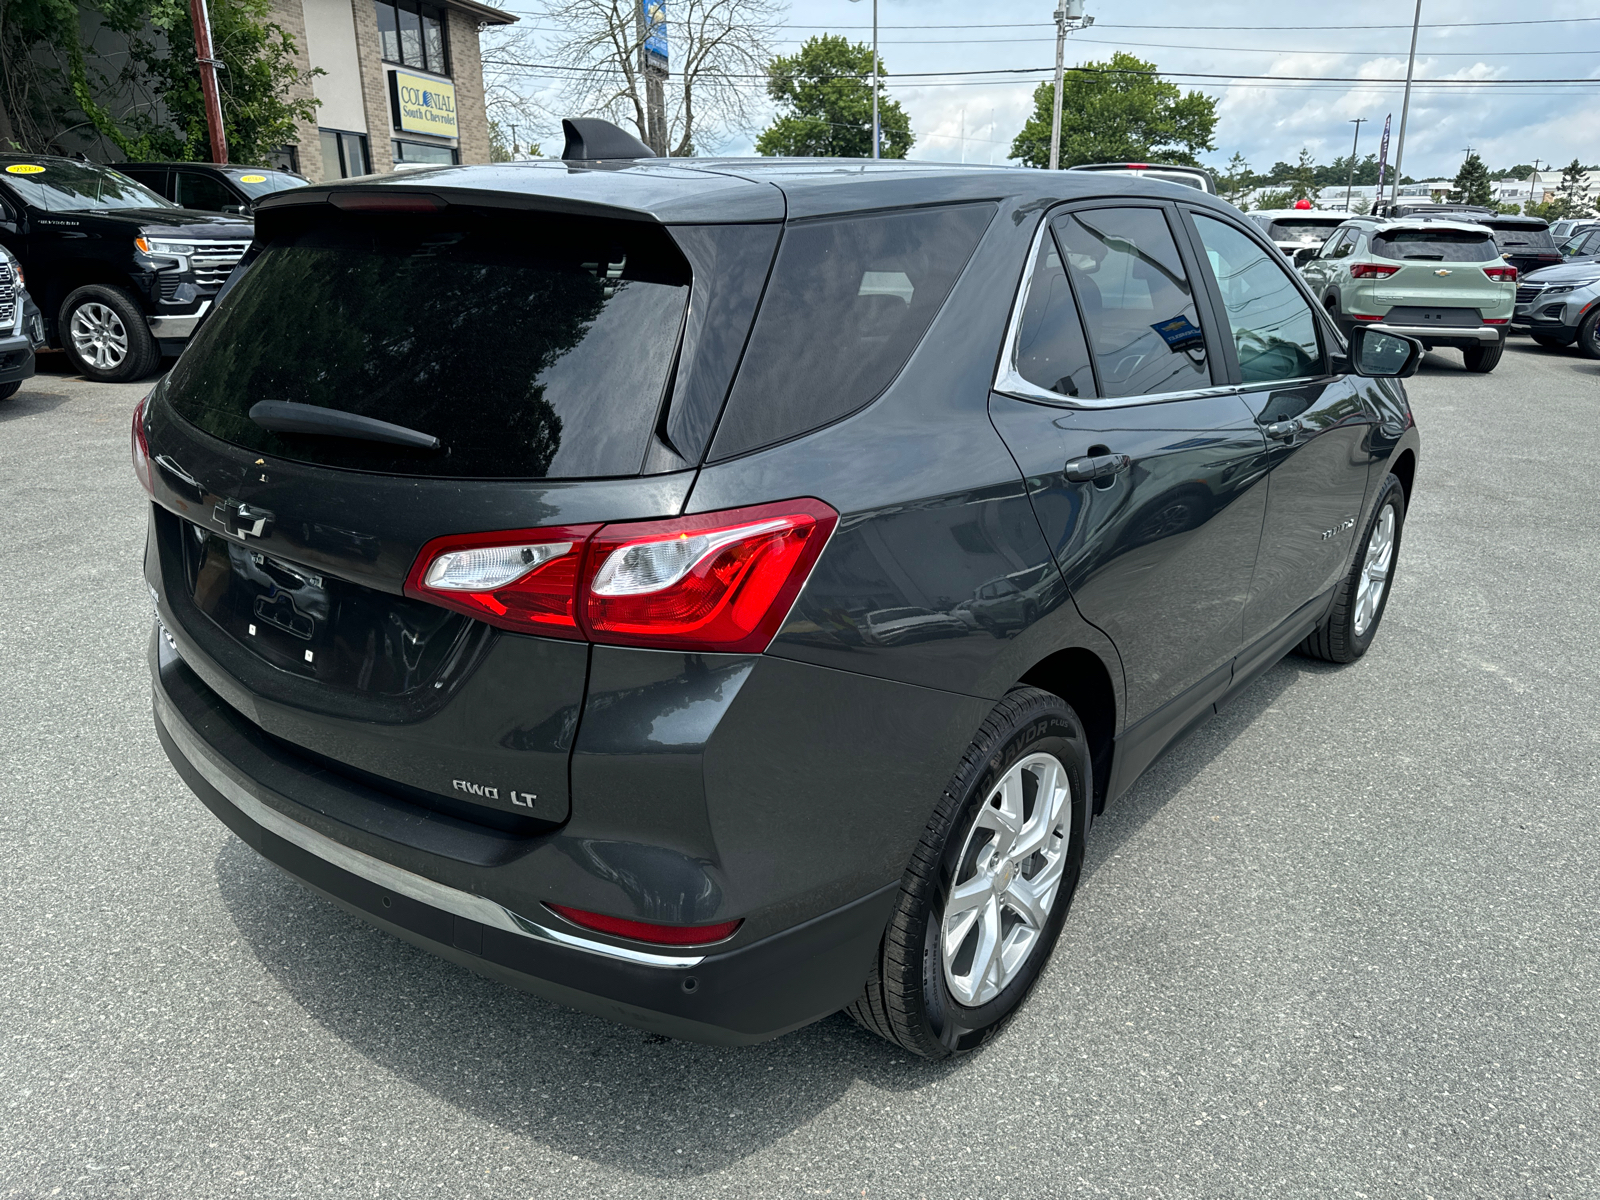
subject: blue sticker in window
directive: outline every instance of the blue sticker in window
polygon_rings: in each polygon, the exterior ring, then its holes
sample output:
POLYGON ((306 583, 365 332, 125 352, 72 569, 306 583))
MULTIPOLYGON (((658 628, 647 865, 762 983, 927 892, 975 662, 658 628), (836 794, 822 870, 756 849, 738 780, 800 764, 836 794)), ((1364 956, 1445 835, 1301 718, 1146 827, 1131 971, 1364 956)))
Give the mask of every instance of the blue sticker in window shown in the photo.
POLYGON ((1181 315, 1172 319, 1156 323, 1151 326, 1166 342, 1171 350, 1178 352, 1204 348, 1204 339, 1202 331, 1185 316, 1181 315))

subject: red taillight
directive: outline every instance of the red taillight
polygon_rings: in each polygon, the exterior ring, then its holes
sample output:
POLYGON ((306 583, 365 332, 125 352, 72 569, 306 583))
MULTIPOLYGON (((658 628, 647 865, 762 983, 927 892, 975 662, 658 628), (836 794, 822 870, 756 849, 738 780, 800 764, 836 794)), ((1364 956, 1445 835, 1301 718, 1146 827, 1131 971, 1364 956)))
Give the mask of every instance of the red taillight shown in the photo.
POLYGON ((342 210, 390 213, 406 213, 435 212, 443 209, 446 205, 445 201, 434 195, 423 193, 383 192, 334 192, 327 197, 330 203, 342 210))
POLYGON ((727 652, 763 652, 785 617, 836 522, 836 511, 817 501, 806 499, 647 523, 607 525, 592 540, 581 619, 593 640, 600 642, 727 652))
POLYGON ((1351 276, 1356 279, 1367 278, 1387 278, 1399 270, 1398 266, 1367 263, 1358 263, 1351 266, 1351 276))
POLYGON ((709 925, 695 926, 677 926, 648 923, 594 913, 549 903, 548 908, 566 920, 580 927, 646 943, 671 946, 687 946, 704 945, 724 940, 733 934, 742 923, 739 919, 709 925))
POLYGON ((1493 266, 1483 268, 1484 273, 1492 280, 1503 282, 1516 282, 1518 278, 1518 270, 1513 266, 1493 266))
POLYGON ((1377 322, 1383 319, 1381 316, 1356 314, 1350 314, 1351 319, 1357 321, 1377 322))
POLYGON ((1148 169, 1148 165, 1141 163, 1130 163, 1126 166, 1131 170, 1143 170, 1148 169))
POLYGON ((451 536, 434 539, 423 546, 403 587, 407 595, 460 611, 505 629, 576 639, 584 637, 577 621, 577 598, 580 570, 587 541, 599 526, 593 524, 451 536))
POLYGON ((144 424, 144 417, 149 396, 147 396, 138 402, 133 412, 131 431, 131 450, 134 470, 137 478, 147 493, 153 496, 153 486, 148 442, 144 424))
POLYGON ((643 647, 732 652, 763 652, 790 609, 838 519, 836 511, 819 501, 805 499, 658 521, 508 531, 437 538, 423 547, 406 580, 405 594, 459 610, 500 627, 525 632, 643 647))

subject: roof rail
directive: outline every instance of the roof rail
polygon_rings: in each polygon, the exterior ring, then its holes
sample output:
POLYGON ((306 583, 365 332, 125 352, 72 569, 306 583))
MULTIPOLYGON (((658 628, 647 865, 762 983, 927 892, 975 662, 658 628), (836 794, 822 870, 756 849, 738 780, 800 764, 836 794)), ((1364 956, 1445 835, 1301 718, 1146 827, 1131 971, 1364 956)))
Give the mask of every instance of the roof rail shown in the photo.
POLYGON ((658 156, 647 145, 611 122, 595 118, 569 118, 561 120, 566 142, 561 159, 565 161, 596 161, 601 160, 653 158, 658 156))

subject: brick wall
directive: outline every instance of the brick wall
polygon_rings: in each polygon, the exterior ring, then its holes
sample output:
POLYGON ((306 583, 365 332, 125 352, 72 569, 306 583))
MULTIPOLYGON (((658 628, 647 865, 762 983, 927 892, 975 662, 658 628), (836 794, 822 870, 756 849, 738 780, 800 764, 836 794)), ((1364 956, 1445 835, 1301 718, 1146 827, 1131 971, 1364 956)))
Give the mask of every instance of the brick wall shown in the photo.
POLYGON ((381 47, 375 9, 371 0, 352 0, 357 50, 369 137, 371 166, 374 173, 387 173, 393 170, 393 156, 391 144, 393 125, 387 82, 387 75, 382 62, 381 47))
MULTIPOLYGON (((281 26, 296 44, 295 64, 303 73, 310 70, 306 31, 301 0, 269 0, 269 20, 281 26)), ((313 183, 320 182, 324 179, 321 146, 315 121, 296 121, 297 152, 300 171, 313 183)), ((309 98, 313 95, 311 81, 306 80, 289 91, 288 98, 293 99, 309 98)))
POLYGON ((490 144, 479 43, 479 26, 476 18, 452 8, 448 10, 448 29, 449 53, 457 105, 459 155, 461 163, 488 163, 490 159, 490 144))

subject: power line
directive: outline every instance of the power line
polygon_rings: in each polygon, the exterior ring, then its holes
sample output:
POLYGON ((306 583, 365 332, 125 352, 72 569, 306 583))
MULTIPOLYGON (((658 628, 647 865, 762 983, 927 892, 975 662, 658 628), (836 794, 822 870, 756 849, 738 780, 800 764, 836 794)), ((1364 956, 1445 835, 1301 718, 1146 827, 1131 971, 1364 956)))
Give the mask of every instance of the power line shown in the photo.
MULTIPOLYGON (((1118 29, 1252 31, 1256 30, 1271 31, 1346 30, 1351 28, 1350 24, 1273 26, 1259 25, 1140 24, 1124 24, 1096 22, 1095 29, 1118 29)), ((1424 30, 1585 23, 1600 23, 1600 17, 1563 18, 1423 24, 1419 27, 1424 30)), ((964 30, 971 29, 1054 28, 1053 22, 1027 22, 1021 23, 938 24, 878 25, 879 29, 927 30, 940 29, 964 30)), ((839 30, 871 30, 871 25, 811 25, 786 23, 781 28, 792 29, 834 31, 839 30)), ((1411 23, 1395 24, 1379 24, 1363 23, 1360 29, 1411 29, 1411 23)), ((545 16, 543 12, 506 8, 505 12, 516 15, 545 16)))

